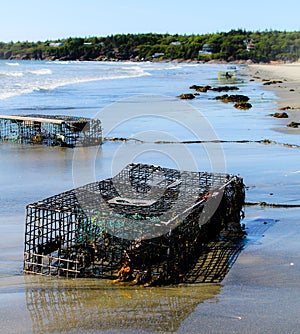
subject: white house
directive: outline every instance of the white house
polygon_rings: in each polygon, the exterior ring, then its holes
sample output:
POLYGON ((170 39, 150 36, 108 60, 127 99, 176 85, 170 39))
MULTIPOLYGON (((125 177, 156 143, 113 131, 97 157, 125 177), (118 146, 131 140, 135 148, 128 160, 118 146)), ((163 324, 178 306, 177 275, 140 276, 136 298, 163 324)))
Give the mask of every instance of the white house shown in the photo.
POLYGON ((60 42, 52 42, 48 44, 50 45, 48 46, 55 47, 64 46, 64 43, 60 42))

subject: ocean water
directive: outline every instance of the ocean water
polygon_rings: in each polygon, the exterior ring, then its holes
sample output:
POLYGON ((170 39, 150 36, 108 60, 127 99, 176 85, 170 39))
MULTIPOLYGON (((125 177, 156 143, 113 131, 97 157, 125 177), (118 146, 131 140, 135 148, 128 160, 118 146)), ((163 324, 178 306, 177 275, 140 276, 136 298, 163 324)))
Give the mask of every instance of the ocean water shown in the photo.
MULTIPOLYGON (((210 327, 214 321, 218 307, 213 307, 222 296, 222 286, 218 284, 201 286, 146 289, 112 287, 102 282, 92 280, 70 281, 23 276, 22 271, 25 216, 26 205, 80 185, 113 175, 129 162, 142 162, 183 169, 233 173, 241 175, 247 187, 246 202, 261 202, 300 205, 300 173, 299 136, 273 131, 286 121, 270 117, 276 105, 276 96, 270 91, 263 91, 260 84, 249 81, 242 68, 237 67, 235 79, 231 81, 218 80, 218 72, 228 70, 226 65, 210 65, 190 63, 51 62, 43 61, 0 61, 0 114, 10 115, 21 114, 69 115, 101 118, 103 122, 103 129, 106 139, 101 147, 83 150, 77 149, 23 145, 0 141, 0 301, 0 321, 6 333, 59 333, 68 331, 73 333, 112 332, 193 332, 201 321, 206 323, 203 333, 214 332, 210 327), (211 92, 201 93, 193 100, 183 101, 176 97, 182 93, 192 92, 189 88, 192 84, 217 86, 226 85, 236 85, 240 89, 232 94, 247 94, 253 107, 246 111, 237 110, 232 106, 212 99, 220 93, 211 92), (114 138, 127 138, 127 141, 118 141, 114 138), (271 144, 261 143, 267 138, 271 144)), ((281 222, 294 221, 298 209, 266 209, 258 207, 246 208, 245 223, 248 229, 249 245, 245 248, 252 250, 264 233, 254 234, 254 227, 266 222, 275 227, 281 222)), ((228 300, 231 289, 227 289, 225 284, 225 305, 228 300)))

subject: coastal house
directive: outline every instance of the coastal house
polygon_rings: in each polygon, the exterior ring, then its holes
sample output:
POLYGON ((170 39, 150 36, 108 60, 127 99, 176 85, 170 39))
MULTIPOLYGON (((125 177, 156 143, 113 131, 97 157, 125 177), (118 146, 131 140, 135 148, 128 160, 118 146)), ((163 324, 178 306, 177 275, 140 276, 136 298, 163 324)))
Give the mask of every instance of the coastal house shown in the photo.
POLYGON ((208 44, 204 44, 202 48, 203 49, 199 51, 198 54, 212 54, 214 51, 214 47, 208 44))
POLYGON ((247 40, 243 42, 246 44, 246 49, 247 51, 251 51, 255 49, 255 45, 253 40, 252 39, 250 40, 249 41, 247 40))
POLYGON ((174 41, 170 43, 170 45, 177 46, 181 45, 182 43, 179 41, 174 41))
POLYGON ((64 46, 64 43, 62 42, 53 42, 49 43, 49 46, 52 47, 57 47, 64 46))
POLYGON ((153 58, 159 58, 164 56, 164 53, 161 53, 157 52, 153 54, 152 57, 153 58))

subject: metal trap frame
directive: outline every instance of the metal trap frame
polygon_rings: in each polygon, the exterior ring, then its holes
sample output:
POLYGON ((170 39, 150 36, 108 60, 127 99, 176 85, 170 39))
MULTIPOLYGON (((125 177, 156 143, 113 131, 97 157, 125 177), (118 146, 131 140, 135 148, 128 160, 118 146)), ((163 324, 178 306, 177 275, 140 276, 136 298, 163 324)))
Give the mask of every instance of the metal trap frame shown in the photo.
POLYGON ((100 120, 73 116, 53 115, 46 115, 32 114, 30 115, 16 115, 12 116, 6 115, 0 115, 0 141, 7 141, 28 144, 40 144, 50 146, 64 146, 68 147, 101 145, 102 141, 102 129, 100 120))
POLYGON ((132 268, 144 281, 150 279, 160 284, 168 284, 181 281, 195 265, 203 249, 208 242, 222 238, 242 238, 244 233, 240 224, 241 213, 245 197, 243 179, 237 176, 226 174, 184 171, 145 164, 129 164, 114 177, 82 186, 28 205, 26 216, 24 260, 24 272, 42 275, 53 275, 69 277, 84 277, 117 278, 117 272, 125 261, 129 261, 132 268))

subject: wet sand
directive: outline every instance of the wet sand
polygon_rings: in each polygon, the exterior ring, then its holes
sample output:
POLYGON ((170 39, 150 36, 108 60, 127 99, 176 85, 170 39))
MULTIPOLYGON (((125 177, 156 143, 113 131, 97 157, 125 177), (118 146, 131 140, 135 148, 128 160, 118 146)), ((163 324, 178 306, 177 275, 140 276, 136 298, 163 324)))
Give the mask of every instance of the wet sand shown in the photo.
MULTIPOLYGON (((209 301, 198 306, 195 313, 191 315, 188 321, 184 322, 181 333, 196 333, 192 326, 198 324, 200 328, 199 333, 244 333, 248 334, 259 333, 298 333, 300 321, 297 315, 300 308, 299 298, 300 290, 299 275, 300 271, 299 260, 299 220, 295 218, 296 211, 271 210, 260 209, 261 218, 273 216, 274 220, 266 220, 267 224, 273 225, 265 231, 264 236, 258 239, 253 238, 253 243, 246 248, 239 257, 233 268, 223 282, 223 288, 215 302, 209 301), (281 220, 278 222, 276 216, 281 220)), ((258 214, 258 210, 248 210, 248 214, 258 214)))
MULTIPOLYGON (((23 206, 35 198, 43 198, 46 193, 56 193, 71 186, 68 172, 72 158, 72 152, 40 147, 17 155, 19 162, 12 174, 6 172, 7 186, 12 183, 16 175, 22 179, 27 174, 29 190, 27 194, 20 188, 24 202, 17 211, 19 215, 16 220, 16 213, 6 214, 0 218, 2 233, 0 237, 0 273, 0 320, 3 333, 19 334, 42 333, 70 333, 74 334, 89 333, 218 333, 298 333, 300 322, 298 315, 300 307, 300 246, 299 241, 300 233, 299 208, 281 209, 254 207, 245 207, 246 217, 244 221, 248 234, 245 247, 221 284, 204 284, 184 286, 149 288, 113 286, 102 280, 84 279, 70 280, 26 275, 22 275, 22 246, 24 217, 23 206), (43 166, 49 178, 43 187, 37 187, 33 181, 36 177, 36 172, 43 166), (35 167, 30 174, 22 167, 35 160, 35 167), (59 180, 63 184, 56 185, 54 180, 59 180), (63 156, 64 163, 60 164, 63 156)), ((229 164, 238 165, 238 169, 246 176, 245 182, 249 185, 255 181, 255 188, 247 190, 247 198, 264 200, 263 194, 274 201, 277 196, 282 200, 284 195, 295 204, 300 203, 300 199, 297 190, 297 173, 292 173, 281 182, 289 182, 294 189, 294 194, 285 193, 284 186, 274 185, 270 177, 264 182, 269 182, 269 188, 259 186, 257 176, 252 179, 240 160, 234 160, 234 154, 243 155, 249 168, 260 174, 261 182, 268 176, 268 170, 264 174, 266 156, 278 154, 273 161, 268 160, 271 165, 287 159, 287 154, 292 155, 294 149, 248 144, 246 149, 239 146, 238 153, 234 153, 234 144, 228 144, 226 148, 229 164), (255 162, 255 167, 251 166, 252 158, 255 162), (274 193, 272 197, 267 190, 274 193)), ((117 149, 118 143, 106 143, 100 153, 99 162, 104 163, 112 154, 113 148, 117 149)), ((285 164, 284 174, 299 168, 297 160, 293 163, 290 158, 285 164)), ((8 159, 13 153, 3 155, 8 159)), ((276 171, 276 178, 283 176, 276 171)), ((107 170, 108 166, 103 166, 103 170, 107 170)))
MULTIPOLYGON (((248 238, 249 244, 238 258, 234 266, 223 282, 224 286, 218 298, 218 302, 212 306, 203 304, 198 307, 198 316, 203 316, 206 329, 210 333, 298 333, 300 322, 298 315, 300 308, 300 255, 299 233, 300 234, 299 208, 279 209, 270 208, 246 207, 246 217, 251 220, 246 225, 252 230, 248 238), (259 239, 255 239, 255 228, 252 224, 259 221, 265 221, 266 232, 258 231, 259 239), (209 310, 209 321, 207 315, 209 310)), ((300 123, 300 62, 295 64, 269 65, 251 65, 247 68, 248 76, 258 82, 263 83, 267 81, 278 80, 283 81, 280 83, 262 86, 262 89, 274 91, 278 98, 271 112, 280 112, 277 109, 289 106, 291 110, 286 110, 289 116, 286 120, 286 125, 292 121, 300 123)), ((290 128, 286 126, 272 129, 286 134, 286 140, 292 135, 300 135, 300 128, 290 128)), ((299 171, 299 166, 294 167, 299 171)), ((191 318, 195 317, 195 312, 191 318)), ((188 333, 188 323, 186 328, 188 333)))
POLYGON ((300 261, 299 257, 300 249, 299 240, 300 234, 299 209, 246 208, 248 229, 249 234, 246 246, 222 284, 203 284, 197 285, 153 288, 123 287, 100 280, 87 279, 71 280, 25 275, 2 277, 0 289, 0 302, 1 328, 4 333, 28 334, 33 333, 70 333, 74 334, 89 333, 193 333, 197 334, 216 333, 243 333, 247 334, 260 333, 280 334, 285 333, 298 333, 300 322, 299 316, 300 302, 300 261))
MULTIPOLYGON (((286 125, 291 122, 300 122, 300 63, 292 63, 290 64, 278 64, 252 65, 248 66, 248 72, 253 79, 264 84, 268 81, 282 81, 282 83, 276 83, 269 85, 264 85, 263 89, 274 91, 279 98, 275 108, 284 108, 289 107, 286 111, 290 117, 286 119, 286 125)), ((300 127, 296 128, 292 128, 286 126, 277 128, 275 130, 291 134, 300 134, 300 127)))

